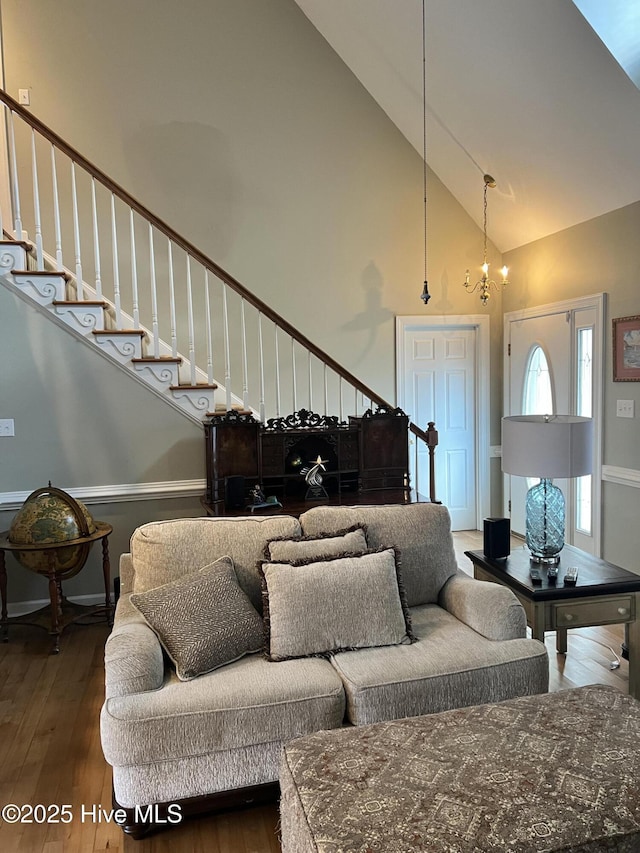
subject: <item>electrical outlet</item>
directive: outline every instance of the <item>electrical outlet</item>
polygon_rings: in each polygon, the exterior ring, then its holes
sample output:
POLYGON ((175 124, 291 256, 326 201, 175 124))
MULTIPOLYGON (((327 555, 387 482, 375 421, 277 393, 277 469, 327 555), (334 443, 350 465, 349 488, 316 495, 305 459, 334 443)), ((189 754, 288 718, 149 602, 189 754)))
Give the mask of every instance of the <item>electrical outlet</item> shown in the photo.
POLYGON ((616 400, 616 416, 623 418, 634 418, 634 400, 616 400))
POLYGON ((14 436, 15 434, 14 419, 0 419, 0 437, 5 436, 14 436))

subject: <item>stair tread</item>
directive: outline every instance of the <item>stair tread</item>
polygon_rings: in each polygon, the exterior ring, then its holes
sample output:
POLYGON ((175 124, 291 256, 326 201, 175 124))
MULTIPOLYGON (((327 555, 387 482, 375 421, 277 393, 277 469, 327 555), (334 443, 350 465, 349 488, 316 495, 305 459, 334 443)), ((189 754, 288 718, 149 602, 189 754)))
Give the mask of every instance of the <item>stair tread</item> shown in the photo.
POLYGON ((146 334, 145 330, 138 329, 122 330, 112 329, 105 330, 93 330, 93 335, 139 335, 143 338, 146 334))
POLYGON ((3 240, 0 240, 0 245, 5 245, 16 246, 14 245, 22 246, 25 250, 30 251, 32 250, 33 246, 30 242, 21 240, 16 240, 7 239, 3 240))
POLYGON ((130 360, 135 363, 159 363, 157 362, 166 363, 173 363, 180 364, 184 360, 180 357, 166 356, 153 357, 145 356, 147 357, 133 358, 130 360))
POLYGON ((252 414, 252 411, 248 409, 241 409, 233 408, 229 410, 225 409, 217 409, 212 412, 207 412, 205 416, 208 417, 221 417, 225 416, 230 412, 240 415, 248 415, 252 414))
POLYGON ((182 384, 170 386, 170 390, 203 390, 207 389, 214 390, 218 388, 217 384, 198 383, 194 385, 192 384, 182 384))
POLYGON ((54 300, 52 304, 56 306, 97 306, 107 308, 109 304, 105 301, 101 300, 54 300))
POLYGON ((12 275, 33 277, 44 276, 59 276, 67 281, 71 281, 71 277, 67 272, 56 270, 14 270, 10 271, 12 275))

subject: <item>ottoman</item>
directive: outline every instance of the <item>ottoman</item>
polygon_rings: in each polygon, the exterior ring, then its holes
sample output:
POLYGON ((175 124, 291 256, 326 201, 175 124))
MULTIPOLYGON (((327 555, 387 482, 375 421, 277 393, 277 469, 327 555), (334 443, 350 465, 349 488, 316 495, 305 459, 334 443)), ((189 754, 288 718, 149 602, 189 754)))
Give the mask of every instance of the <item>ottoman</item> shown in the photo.
POLYGON ((639 853, 640 849, 640 702, 609 687, 596 685, 553 693, 523 697, 499 703, 463 708, 431 715, 313 734, 291 741, 284 748, 280 767, 282 853, 447 853, 497 851, 512 853, 571 851, 639 853))

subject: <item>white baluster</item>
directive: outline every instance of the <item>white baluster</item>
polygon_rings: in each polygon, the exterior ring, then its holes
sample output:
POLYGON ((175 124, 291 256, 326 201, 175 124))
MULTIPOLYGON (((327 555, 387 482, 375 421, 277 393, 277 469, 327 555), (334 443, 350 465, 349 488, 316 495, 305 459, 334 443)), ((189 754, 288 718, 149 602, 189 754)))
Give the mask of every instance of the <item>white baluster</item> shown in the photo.
POLYGON ((196 386, 195 342, 194 335, 193 295, 192 291, 191 266, 191 258, 187 253, 187 302, 188 324, 190 375, 190 384, 196 386))
POLYGON ((210 386, 214 383, 213 363, 213 351, 212 328, 212 323, 210 301, 210 294, 209 287, 210 287, 208 270, 204 268, 205 301, 206 323, 207 357, 207 381, 210 386))
POLYGON ((75 257, 76 293, 76 297, 78 301, 84 301, 84 288, 81 257, 80 230, 78 205, 75 166, 75 162, 71 161, 72 210, 73 214, 74 243, 75 257))
POLYGON ((92 176, 91 183, 92 214, 94 249, 95 275, 95 284, 96 294, 98 299, 102 299, 101 263, 100 257, 99 234, 96 195, 95 180, 92 176))
POLYGON ((36 264, 37 270, 44 270, 43 246, 42 235, 41 218, 38 175, 36 151, 36 141, 35 130, 32 129, 31 141, 32 155, 32 170, 34 213, 35 236, 36 256, 36 264))
POLYGON ((114 286, 114 296, 116 327, 117 330, 122 330, 122 319, 121 300, 119 270, 118 243, 116 219, 115 204, 115 194, 111 193, 111 221, 112 243, 113 274, 114 286))
POLYGON ((221 282, 222 290, 223 314, 223 334, 225 357, 225 379, 226 401, 226 408, 228 412, 231 408, 231 381, 230 358, 229 332, 228 319, 227 288, 223 281, 221 282))
POLYGON ((339 382, 339 417, 341 422, 343 419, 343 390, 342 392, 343 384, 343 379, 340 375, 339 382))
POLYGON ((246 411, 249 407, 248 380, 248 367, 247 350, 246 331, 245 308, 245 302, 244 298, 241 298, 241 323, 242 345, 243 388, 243 407, 246 411))
POLYGON ((293 412, 297 411, 297 382, 296 371, 295 348, 295 341, 293 337, 291 337, 291 352, 292 374, 292 398, 293 412))
POLYGON ((280 417, 281 409, 280 377, 279 353, 278 336, 278 327, 274 323, 275 337, 275 370, 276 392, 276 417, 280 417))
POLYGON ((54 224, 55 240, 56 260, 57 270, 62 271, 64 267, 63 260, 60 212, 60 208, 56 165, 55 146, 51 145, 51 159, 52 181, 53 200, 54 210, 54 224))
POLYGON ((312 367, 312 359, 311 352, 307 349, 308 365, 308 407, 310 411, 313 411, 313 390, 312 367))
POLYGON ((259 392, 260 396, 259 405, 259 416, 261 421, 265 422, 265 393, 264 370, 263 332, 262 329, 262 315, 259 311, 258 316, 258 332, 259 354, 259 392))
POLYGON ((139 329, 139 308, 138 289, 137 266, 136 251, 135 234, 134 211, 130 207, 130 238, 131 260, 132 293, 133 319, 134 329, 139 329))
POLYGON ((327 368, 327 364, 323 362, 323 374, 324 396, 324 409, 323 413, 326 417, 328 410, 328 387, 327 368))
POLYGON ((153 227, 149 221, 149 252, 151 296, 152 318, 153 356, 156 360, 160 355, 159 341, 158 307, 157 304, 157 287, 154 246, 153 227))
POLYGON ((22 222, 20 206, 20 195, 17 164, 14 125, 14 116, 13 111, 9 111, 9 126, 10 156, 10 167, 13 189, 14 221, 14 232, 17 240, 21 240, 25 238, 22 228, 22 222))
POLYGON ((175 291, 173 261, 172 243, 170 239, 168 242, 168 258, 169 280, 170 302, 170 310, 171 338, 172 354, 174 358, 177 357, 178 348, 177 343, 177 335, 175 291))

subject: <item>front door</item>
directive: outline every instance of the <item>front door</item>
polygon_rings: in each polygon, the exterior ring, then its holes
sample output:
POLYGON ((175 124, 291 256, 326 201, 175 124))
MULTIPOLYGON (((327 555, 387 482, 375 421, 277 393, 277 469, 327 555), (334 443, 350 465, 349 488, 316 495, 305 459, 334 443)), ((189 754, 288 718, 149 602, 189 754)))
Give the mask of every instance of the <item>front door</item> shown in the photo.
MULTIPOLYGON (((602 410, 601 401, 602 385, 601 381, 603 296, 598 296, 505 315, 505 345, 507 349, 507 366, 505 370, 505 415, 534 414, 576 414, 595 418, 593 476, 582 477, 572 481, 560 480, 553 481, 564 492, 566 504, 566 541, 594 554, 599 554, 600 444, 602 410)), ((510 515, 512 532, 525 535, 525 492, 538 480, 513 476, 505 476, 505 514, 510 515)))

